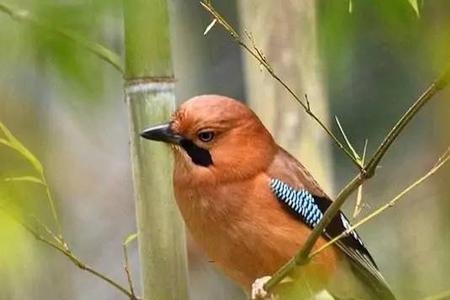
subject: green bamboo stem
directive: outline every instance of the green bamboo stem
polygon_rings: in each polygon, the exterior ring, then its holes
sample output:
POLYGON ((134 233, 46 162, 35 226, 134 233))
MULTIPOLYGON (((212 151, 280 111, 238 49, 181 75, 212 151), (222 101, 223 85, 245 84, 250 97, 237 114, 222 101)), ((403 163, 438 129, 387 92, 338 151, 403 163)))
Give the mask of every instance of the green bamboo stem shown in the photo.
POLYGON ((160 123, 168 120, 175 107, 175 101, 169 35, 169 18, 166 0, 124 0, 124 14, 126 58, 125 87, 126 97, 129 114, 131 147, 131 157, 135 194, 139 248, 144 299, 167 300, 179 300, 188 299, 187 270, 184 227, 173 197, 172 178, 173 162, 169 147, 165 145, 146 141, 140 138, 139 132, 149 125, 160 123))

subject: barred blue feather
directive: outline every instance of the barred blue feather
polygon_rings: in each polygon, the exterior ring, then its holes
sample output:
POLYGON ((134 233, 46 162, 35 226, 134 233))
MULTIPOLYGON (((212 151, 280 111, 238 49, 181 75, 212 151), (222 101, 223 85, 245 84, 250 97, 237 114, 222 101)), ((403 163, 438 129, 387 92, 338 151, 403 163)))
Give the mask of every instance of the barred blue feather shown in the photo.
MULTIPOLYGON (((270 183, 270 187, 277 199, 283 203, 310 228, 314 228, 321 220, 326 210, 331 205, 331 200, 325 197, 318 197, 303 189, 298 190, 292 187, 278 179, 271 179, 270 183)), ((378 269, 373 259, 356 231, 352 230, 349 234, 341 239, 338 243, 348 251, 352 251, 376 269, 378 269)), ((349 229, 351 225, 349 221, 340 210, 323 232, 326 238, 331 239, 339 235, 343 232, 349 229)))
POLYGON ((323 216, 322 212, 319 208, 311 194, 305 190, 296 190, 281 181, 277 179, 272 179, 270 183, 271 188, 273 193, 277 196, 278 199, 282 201, 286 204, 294 211, 301 216, 304 222, 311 227, 315 227, 319 222, 323 216))

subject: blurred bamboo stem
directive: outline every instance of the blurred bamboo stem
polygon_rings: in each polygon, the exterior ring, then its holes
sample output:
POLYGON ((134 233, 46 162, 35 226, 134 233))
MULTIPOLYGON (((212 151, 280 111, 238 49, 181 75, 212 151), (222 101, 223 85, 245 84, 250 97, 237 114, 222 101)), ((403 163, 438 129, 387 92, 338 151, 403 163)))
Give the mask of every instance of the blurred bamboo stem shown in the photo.
MULTIPOLYGON (((246 31, 242 35, 257 52, 260 57, 265 57, 270 64, 277 67, 281 79, 291 83, 291 89, 296 91, 307 90, 309 95, 304 95, 303 99, 307 109, 309 105, 308 98, 313 100, 314 115, 320 116, 321 121, 326 125, 330 124, 328 99, 322 64, 320 60, 318 43, 319 37, 317 28, 318 22, 318 10, 314 1, 286 2, 281 9, 276 1, 245 0, 240 2, 240 26, 244 28, 251 28, 251 33, 246 31), (289 31, 296 27, 295 33, 289 31), (284 21, 279 23, 281 17, 284 21)), ((254 57, 246 55, 244 59, 246 79, 246 102, 265 123, 265 125, 281 146, 295 157, 302 158, 302 162, 313 172, 314 176, 325 190, 332 191, 334 186, 330 170, 333 166, 331 153, 333 143, 313 119, 300 112, 298 103, 292 100, 290 95, 285 92, 285 88, 262 70, 257 72, 254 57)))
POLYGON ((0 3, 0 12, 3 12, 7 14, 13 19, 19 22, 22 22, 40 28, 69 40, 82 47, 95 55, 112 66, 121 73, 124 73, 121 58, 117 54, 100 44, 86 39, 77 33, 67 29, 61 28, 57 28, 36 17, 26 10, 14 8, 4 3, 0 3))
POLYGON ((263 53, 263 51, 256 46, 252 36, 249 32, 246 32, 246 36, 250 41, 250 45, 245 42, 244 40, 239 34, 215 8, 210 1, 201 1, 200 3, 204 9, 212 15, 213 21, 205 31, 206 33, 211 30, 215 23, 220 24, 229 34, 232 39, 249 53, 253 57, 257 60, 260 64, 276 81, 280 83, 285 90, 301 105, 304 110, 326 133, 331 139, 359 169, 362 169, 362 164, 352 153, 349 149, 347 149, 337 136, 327 126, 312 110, 307 95, 305 95, 303 101, 301 98, 274 70, 263 53))
POLYGON ((181 300, 188 299, 186 249, 184 227, 173 197, 172 178, 173 162, 169 147, 160 143, 155 143, 142 140, 138 134, 147 126, 167 121, 175 108, 175 99, 169 35, 169 18, 166 0, 123 0, 124 14, 125 42, 126 55, 125 92, 129 115, 131 147, 131 159, 136 205, 138 237, 144 300, 181 300))

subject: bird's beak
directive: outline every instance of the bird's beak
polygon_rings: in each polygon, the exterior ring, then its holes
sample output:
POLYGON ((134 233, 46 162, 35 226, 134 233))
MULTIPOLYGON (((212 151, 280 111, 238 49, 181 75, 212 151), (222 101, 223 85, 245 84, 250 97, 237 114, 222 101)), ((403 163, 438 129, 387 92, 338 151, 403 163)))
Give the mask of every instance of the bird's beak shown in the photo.
POLYGON ((140 133, 141 137, 151 140, 163 142, 173 144, 179 145, 183 137, 179 135, 174 133, 171 128, 170 123, 164 123, 166 124, 162 124, 151 127, 146 129, 140 133))

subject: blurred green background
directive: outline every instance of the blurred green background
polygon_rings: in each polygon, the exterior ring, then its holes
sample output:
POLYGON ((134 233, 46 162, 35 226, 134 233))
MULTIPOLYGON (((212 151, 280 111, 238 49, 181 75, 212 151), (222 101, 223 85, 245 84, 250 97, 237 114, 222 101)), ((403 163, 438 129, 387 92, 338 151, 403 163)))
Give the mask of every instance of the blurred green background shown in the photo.
MULTIPOLYGON (((125 284, 122 263, 121 243, 128 234, 136 231, 128 150, 128 126, 120 73, 77 44, 45 30, 16 21, 6 14, 0 12, 0 119, 43 163, 62 218, 64 230, 76 253, 87 262, 125 284)), ((301 94, 308 93, 312 107, 336 129, 333 119, 337 116, 360 153, 366 138, 370 155, 398 118, 450 61, 450 2, 446 0, 418 2, 419 16, 407 0, 377 1, 352 0, 349 10, 349 1, 247 1, 215 1, 218 8, 235 27, 251 31, 275 69, 301 94)), ((280 142, 308 166, 331 195, 335 194, 357 171, 347 158, 313 125, 307 125, 308 118, 256 63, 233 43, 221 28, 213 28, 205 38, 203 32, 211 19, 195 0, 171 0, 172 42, 178 102, 198 94, 211 93, 223 94, 247 101, 258 113, 280 142), (289 104, 298 109, 283 111, 289 104), (265 109, 272 106, 278 108, 269 113, 265 109)), ((450 289, 450 200, 450 168, 446 167, 396 206, 359 230, 385 276, 401 299, 418 299, 450 289)), ((77 269, 64 257, 36 241, 0 210, 0 300, 42 299, 125 299, 122 295, 99 280, 77 269)), ((364 186, 364 214, 387 201, 431 167, 436 159, 450 144, 450 91, 446 90, 435 98, 401 136, 383 161, 376 177, 364 186)), ((55 28, 66 28, 90 40, 97 41, 123 56, 123 26, 121 0, 0 0, 0 4, 25 9, 55 28)), ((29 174, 31 170, 25 160, 9 149, 0 145, 0 206, 25 216, 34 215, 51 223, 43 189, 33 184, 4 182, 3 178, 29 174)), ((213 269, 193 243, 189 242, 192 299, 245 299, 240 291, 213 269)), ((134 277, 138 279, 138 258, 135 246, 130 251, 134 277)), ((354 199, 346 203, 346 212, 351 215, 354 199)))

